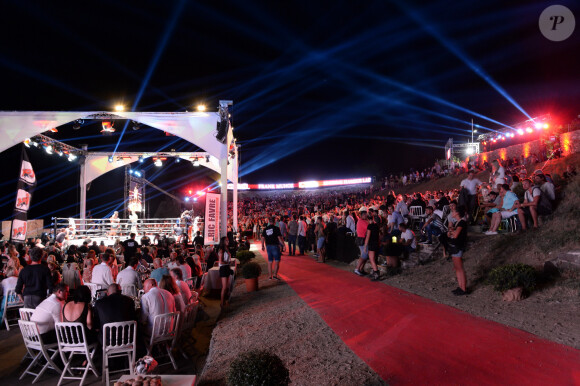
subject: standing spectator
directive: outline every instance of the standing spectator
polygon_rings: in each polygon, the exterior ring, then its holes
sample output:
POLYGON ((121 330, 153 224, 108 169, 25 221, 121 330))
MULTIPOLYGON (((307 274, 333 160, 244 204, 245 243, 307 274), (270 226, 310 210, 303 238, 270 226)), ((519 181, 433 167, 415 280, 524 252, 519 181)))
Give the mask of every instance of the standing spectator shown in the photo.
POLYGON ((460 186, 465 189, 466 193, 465 200, 465 204, 468 210, 468 214, 472 217, 477 205, 477 187, 483 184, 480 180, 474 177, 474 170, 469 170, 467 178, 461 181, 460 186))
POLYGON ((135 256, 139 247, 139 245, 136 241, 135 239, 136 235, 135 233, 130 233, 130 238, 122 242, 122 248, 125 261, 130 261, 131 258, 135 256))
POLYGON ((348 228, 351 233, 356 234, 356 223, 354 218, 352 214, 349 213, 348 209, 344 211, 345 223, 346 227, 348 228))
POLYGON ((290 222, 289 220, 288 227, 288 243, 289 255, 291 256, 295 256, 297 238, 298 230, 298 222, 296 221, 297 217, 294 213, 290 222))
POLYGON ((62 309, 68 296, 69 291, 67 285, 63 283, 59 283, 54 288, 54 293, 39 304, 38 305, 32 315, 30 320, 36 323, 44 344, 56 343, 57 339, 55 329, 55 323, 61 322, 62 309))
POLYGON ((365 244, 367 233, 367 229, 369 223, 367 219, 367 212, 365 207, 361 207, 359 211, 360 218, 357 223, 356 233, 357 237, 356 242, 358 246, 360 251, 360 255, 356 269, 355 268, 354 273, 360 276, 363 276, 367 274, 364 270, 364 266, 368 257, 368 250, 365 244))
POLYGON ((462 257, 467 245, 467 222, 465 218, 466 214, 466 210, 464 206, 458 206, 451 214, 451 216, 455 217, 457 221, 455 229, 448 232, 449 251, 452 258, 458 284, 458 288, 452 291, 456 296, 467 295, 466 276, 463 264, 462 257))
POLYGON ((49 268, 41 263, 43 252, 40 248, 34 247, 31 251, 31 264, 22 269, 18 277, 17 283, 15 288, 15 292, 23 297, 24 303, 24 307, 29 308, 35 308, 46 298, 47 292, 52 291, 53 287, 52 282, 52 276, 49 268))
POLYGON ((299 217, 297 234, 298 238, 299 255, 304 255, 304 251, 306 248, 307 242, 306 237, 307 225, 306 223, 303 214, 299 217))
MULTIPOLYGON (((270 217, 269 222, 262 234, 262 250, 267 250, 268 260, 269 279, 281 280, 278 275, 281 257, 280 246, 284 246, 284 241, 281 236, 279 228, 273 224, 275 223, 275 217, 270 217)), ((299 228, 299 235, 300 233, 300 226, 299 228)), ((301 249, 301 256, 303 253, 301 249)))
POLYGON ((72 255, 68 255, 67 260, 63 267, 62 278, 63 282, 69 286, 69 291, 74 294, 74 291, 83 284, 79 268, 72 255))
POLYGON ((325 261, 325 243, 326 239, 324 230, 325 226, 324 222, 321 216, 318 216, 316 220, 315 230, 314 230, 317 242, 317 250, 318 258, 317 262, 324 263, 325 261))
POLYGON ((369 218, 369 223, 367 227, 364 244, 365 250, 367 251, 370 263, 373 271, 370 277, 370 281, 376 281, 380 280, 380 273, 377 266, 376 261, 376 257, 378 254, 380 247, 379 238, 379 225, 380 219, 378 215, 374 215, 369 218))

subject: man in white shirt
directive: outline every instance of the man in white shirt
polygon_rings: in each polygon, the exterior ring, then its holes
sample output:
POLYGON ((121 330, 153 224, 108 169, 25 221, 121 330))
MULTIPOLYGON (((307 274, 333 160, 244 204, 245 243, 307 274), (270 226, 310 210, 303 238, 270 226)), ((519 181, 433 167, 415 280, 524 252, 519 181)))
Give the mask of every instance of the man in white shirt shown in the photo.
POLYGON ((63 283, 60 283, 55 286, 53 294, 39 304, 35 309, 30 320, 36 323, 44 344, 49 344, 57 342, 55 327, 55 323, 60 322, 61 321, 62 309, 65 303, 69 293, 69 286, 63 283))
POLYGON ((401 233, 401 243, 404 248, 403 252, 405 259, 410 252, 414 252, 416 249, 416 242, 414 233, 409 229, 407 229, 407 225, 404 223, 399 224, 399 229, 401 233))
POLYGON ((102 259, 102 263, 98 265, 93 268, 92 279, 92 283, 99 285, 101 289, 106 289, 111 284, 115 282, 113 278, 112 271, 110 266, 114 257, 107 253, 104 253, 102 259))
POLYGON ((191 299, 192 293, 188 285, 183 281, 183 277, 182 270, 178 268, 173 268, 175 269, 170 270, 170 274, 176 282, 179 288, 185 305, 189 304, 191 299))
POLYGON ((139 273, 136 270, 136 268, 139 263, 139 259, 136 257, 132 257, 130 261, 128 266, 117 275, 116 283, 120 285, 122 290, 122 294, 128 296, 137 296, 137 292, 142 287, 139 273))
POLYGON ((468 214, 472 217, 477 205, 477 187, 483 184, 480 180, 474 177, 474 170, 469 170, 467 179, 461 180, 460 187, 465 188, 467 192, 467 196, 465 198, 467 202, 465 203, 468 210, 468 214))
POLYGON ((347 209, 346 211, 345 209, 344 214, 346 218, 346 227, 354 234, 356 234, 356 224, 352 214, 351 215, 347 209))
POLYGON ((168 269, 178 268, 177 257, 177 252, 171 252, 170 255, 170 261, 167 266, 168 269))
POLYGON ((145 334, 147 339, 151 336, 155 317, 163 314, 176 312, 175 304, 175 300, 172 294, 166 290, 158 288, 155 279, 150 278, 145 281, 143 286, 145 293, 141 299, 141 309, 140 322, 145 326, 145 334))

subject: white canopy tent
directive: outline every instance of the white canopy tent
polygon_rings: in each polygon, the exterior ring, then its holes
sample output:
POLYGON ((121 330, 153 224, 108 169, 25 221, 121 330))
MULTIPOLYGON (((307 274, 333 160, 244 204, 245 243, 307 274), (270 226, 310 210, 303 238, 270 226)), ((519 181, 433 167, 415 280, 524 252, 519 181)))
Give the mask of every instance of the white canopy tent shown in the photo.
MULTIPOLYGON (((112 120, 117 119, 132 120, 177 136, 203 149, 209 157, 209 162, 200 162, 201 165, 220 173, 221 191, 221 236, 227 235, 227 183, 228 179, 234 184, 233 221, 234 229, 237 229, 237 195, 238 155, 227 113, 231 101, 220 101, 220 112, 102 112, 53 112, 30 111, 0 112, 0 131, 3 135, 0 147, 0 153, 30 138, 65 124, 81 119, 112 120), (228 120, 224 141, 223 143, 216 137, 218 124, 224 119, 228 120), (230 145, 234 145, 234 151, 230 152, 230 145)), ((81 212, 78 216, 84 220, 86 215, 86 185, 98 177, 118 167, 137 161, 138 156, 133 154, 124 158, 120 158, 121 162, 108 162, 108 155, 118 156, 124 153, 93 153, 85 151, 81 163, 81 212)), ((151 156, 155 153, 143 153, 144 157, 151 156)))

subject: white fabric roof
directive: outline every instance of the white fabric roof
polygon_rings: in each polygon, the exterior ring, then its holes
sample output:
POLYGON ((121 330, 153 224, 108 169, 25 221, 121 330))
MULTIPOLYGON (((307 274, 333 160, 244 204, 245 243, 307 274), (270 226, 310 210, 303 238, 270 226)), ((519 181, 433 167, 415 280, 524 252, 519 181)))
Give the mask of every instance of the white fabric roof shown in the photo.
MULTIPOLYGON (((101 114, 108 114, 118 119, 130 119, 178 136, 189 142, 198 146, 208 153, 217 158, 227 157, 227 146, 221 143, 215 138, 216 126, 220 114, 213 112, 204 113, 198 112, 169 113, 165 112, 104 112, 100 111, 86 112, 33 112, 29 111, 23 112, 0 112, 0 133, 3 134, 0 141, 0 152, 20 143, 26 139, 67 123, 80 119, 92 119, 101 114)), ((231 141, 231 132, 227 137, 231 141)))

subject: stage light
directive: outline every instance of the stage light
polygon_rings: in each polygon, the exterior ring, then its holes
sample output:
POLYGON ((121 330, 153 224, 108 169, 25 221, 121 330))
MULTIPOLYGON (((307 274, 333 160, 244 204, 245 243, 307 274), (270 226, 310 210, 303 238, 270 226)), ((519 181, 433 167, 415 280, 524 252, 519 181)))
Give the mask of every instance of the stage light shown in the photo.
POLYGON ((68 156, 68 161, 72 162, 73 161, 78 157, 75 154, 71 153, 68 156))
POLYGON ((143 156, 139 156, 138 158, 138 162, 141 163, 145 162, 144 161, 143 156))
POLYGON ((514 138, 515 136, 515 134, 513 133, 511 133, 509 134, 511 138, 514 138))
POLYGON ((505 140, 507 138, 505 136, 501 136, 501 140, 505 140))
POLYGON ((198 104, 197 107, 197 111, 200 112, 205 112, 206 108, 207 107, 203 104, 198 104))
POLYGON ((205 194, 205 192, 200 190, 199 192, 198 190, 196 194, 199 196, 204 196, 205 194))
POLYGON ((24 143, 25 146, 29 148, 30 148, 30 144, 31 140, 28 138, 26 138, 23 143, 24 143))
POLYGON ((112 155, 108 157, 108 161, 109 163, 113 163, 114 158, 113 157, 112 155))
POLYGON ((527 133, 532 133, 533 131, 534 130, 530 127, 527 127, 526 130, 527 133))
POLYGON ((37 147, 38 147, 39 143, 38 145, 38 142, 31 140, 30 143, 32 146, 37 147))
POLYGON ((517 131, 519 135, 523 135, 524 134, 524 130, 522 129, 518 129, 517 131))
POLYGON ((142 175, 142 173, 138 171, 134 171, 134 175, 138 177, 141 177, 142 175))
POLYGON ((49 145, 45 147, 45 151, 49 154, 52 154, 53 150, 52 146, 50 145, 49 145))
POLYGON ((193 191, 192 190, 188 190, 188 194, 191 195, 192 195, 193 191))
POLYGON ((60 148, 57 152, 57 153, 59 156, 63 156, 63 152, 60 148))
POLYGON ((161 159, 157 159, 154 161, 154 165, 158 167, 161 167, 162 166, 162 162, 161 159))
POLYGON ((131 169, 129 169, 129 174, 132 175, 133 174, 133 170, 131 169))
POLYGON ((198 167, 199 165, 199 159, 197 158, 195 158, 192 163, 194 167, 198 167))
POLYGON ((549 128, 549 124, 547 123, 546 122, 543 126, 544 129, 548 129, 549 128))
POLYGON ((467 149, 466 147, 466 154, 468 155, 472 155, 474 153, 474 149, 472 147, 468 147, 467 149))
POLYGON ((114 124, 114 122, 110 121, 102 121, 102 128, 101 132, 105 134, 107 133, 111 133, 115 132, 115 129, 113 128, 114 124))
POLYGON ((124 111, 125 109, 124 105, 120 104, 116 104, 114 108, 115 108, 115 111, 120 112, 124 111))
POLYGON ((189 202, 190 197, 189 199, 189 197, 185 197, 185 202, 189 202))
POLYGON ((538 122, 539 123, 535 123, 535 128, 539 130, 540 129, 542 128, 542 124, 538 122))
POLYGON ((196 198, 195 196, 193 199, 194 202, 197 202, 198 200, 197 196, 196 198))
POLYGON ((181 159, 180 156, 177 156, 175 160, 176 163, 180 163, 181 159))

